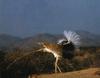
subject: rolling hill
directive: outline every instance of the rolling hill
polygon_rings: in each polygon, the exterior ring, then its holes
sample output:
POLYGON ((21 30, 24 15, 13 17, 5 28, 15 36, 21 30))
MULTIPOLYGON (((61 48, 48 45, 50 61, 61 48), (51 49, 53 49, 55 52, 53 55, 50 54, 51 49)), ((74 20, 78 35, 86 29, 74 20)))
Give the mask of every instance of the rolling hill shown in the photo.
MULTIPOLYGON (((37 43, 42 41, 46 41, 54 43, 56 43, 58 39, 59 41, 59 39, 64 37, 63 36, 62 34, 54 34, 44 33, 40 33, 42 34, 33 35, 35 36, 28 37, 21 39, 23 38, 15 37, 10 35, 4 34, 0 34, 0 45, 1 49, 3 47, 17 47, 25 49, 32 49, 33 47, 37 47, 38 46, 37 43)), ((89 47, 94 46, 95 47, 99 47, 100 45, 100 35, 96 35, 86 31, 75 31, 80 35, 81 41, 81 46, 84 47, 82 46, 89 47)))
POLYGON ((78 31, 76 32, 80 35, 81 41, 81 46, 85 46, 88 47, 95 46, 93 47, 97 46, 96 47, 100 46, 100 35, 93 34, 87 31, 78 31))
MULTIPOLYGON (((18 46, 21 48, 27 49, 31 49, 36 46, 37 46, 37 43, 42 41, 46 41, 54 43, 58 42, 56 41, 59 40, 59 39, 65 37, 61 34, 54 34, 54 35, 46 33, 41 33, 43 34, 39 34, 31 37, 25 38, 20 42, 16 44, 18 48, 18 46)), ((100 35, 91 34, 90 32, 84 31, 75 31, 80 35, 81 41, 81 46, 84 47, 99 47, 100 45, 100 35)))
POLYGON ((12 45, 18 42, 21 41, 21 38, 12 36, 7 34, 0 34, 0 48, 6 48, 12 46, 14 46, 12 45))

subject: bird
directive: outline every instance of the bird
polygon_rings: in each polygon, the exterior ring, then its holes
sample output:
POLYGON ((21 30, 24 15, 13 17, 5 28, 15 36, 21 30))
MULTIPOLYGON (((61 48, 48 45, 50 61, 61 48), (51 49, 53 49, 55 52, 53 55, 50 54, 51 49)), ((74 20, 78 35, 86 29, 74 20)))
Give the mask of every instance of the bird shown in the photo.
POLYGON ((80 42, 80 37, 76 32, 68 31, 64 31, 64 33, 63 33, 65 38, 63 38, 57 41, 57 43, 55 44, 47 42, 38 42, 40 43, 38 44, 42 46, 40 50, 37 51, 47 52, 53 54, 53 55, 55 58, 55 73, 60 72, 62 72, 59 66, 58 67, 58 62, 62 57, 66 57, 70 59, 73 55, 74 54, 70 52, 75 50, 74 49, 78 46, 79 46, 80 42))
POLYGON ((74 51, 76 47, 80 45, 80 37, 77 33, 72 31, 68 31, 64 30, 63 34, 64 36, 65 37, 58 40, 57 41, 56 43, 53 43, 45 41, 43 42, 44 41, 40 42, 37 42, 38 45, 40 45, 40 48, 31 52, 24 54, 25 55, 16 59, 11 63, 7 66, 7 69, 11 67, 15 62, 21 59, 26 56, 27 56, 32 53, 34 53, 34 51, 37 52, 45 52, 50 53, 54 56, 55 60, 54 64, 55 70, 54 68, 55 72, 55 73, 60 72, 62 72, 58 64, 58 61, 62 58, 68 58, 69 59, 73 57, 73 51, 74 51))

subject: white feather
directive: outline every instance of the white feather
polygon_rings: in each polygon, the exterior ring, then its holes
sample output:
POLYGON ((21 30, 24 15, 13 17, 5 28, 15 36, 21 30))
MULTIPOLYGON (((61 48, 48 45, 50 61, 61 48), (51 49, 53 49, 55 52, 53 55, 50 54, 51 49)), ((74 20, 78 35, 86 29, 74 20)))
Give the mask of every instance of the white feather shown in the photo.
POLYGON ((76 32, 68 31, 64 31, 64 36, 67 38, 68 42, 71 42, 75 45, 80 45, 80 37, 76 32))
POLYGON ((63 39, 58 40, 57 44, 59 44, 66 40, 66 39, 63 38, 63 39))

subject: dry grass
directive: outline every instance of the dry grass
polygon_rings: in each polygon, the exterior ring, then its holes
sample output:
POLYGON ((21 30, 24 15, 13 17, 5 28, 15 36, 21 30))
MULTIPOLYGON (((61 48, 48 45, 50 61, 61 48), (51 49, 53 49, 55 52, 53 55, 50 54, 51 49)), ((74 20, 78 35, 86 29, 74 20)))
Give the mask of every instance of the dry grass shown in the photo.
POLYGON ((78 71, 63 73, 51 74, 46 75, 48 74, 44 75, 33 75, 33 77, 31 78, 100 78, 100 68, 91 68, 87 69, 78 71), (99 71, 99 75, 96 74, 97 71, 99 71))

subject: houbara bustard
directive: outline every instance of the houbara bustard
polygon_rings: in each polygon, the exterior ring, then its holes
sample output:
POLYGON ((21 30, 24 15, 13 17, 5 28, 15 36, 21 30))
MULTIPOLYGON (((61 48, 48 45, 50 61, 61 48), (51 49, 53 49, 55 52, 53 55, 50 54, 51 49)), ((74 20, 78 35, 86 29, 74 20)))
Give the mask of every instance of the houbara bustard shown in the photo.
MULTIPOLYGON (((55 61, 55 74, 57 71, 61 72, 61 70, 59 66, 58 65, 58 61, 63 57, 67 57, 68 58, 72 57, 73 53, 71 55, 71 51, 74 51, 75 47, 77 47, 80 43, 80 37, 76 32, 68 31, 64 31, 64 38, 63 38, 59 40, 58 40, 56 44, 48 42, 44 41, 46 42, 39 42, 37 43, 41 46, 40 49, 36 50, 33 51, 38 52, 45 52, 52 53, 54 56, 56 60, 55 61)), ((29 55, 30 53, 26 53, 28 54, 26 54, 23 56, 16 59, 11 63, 8 65, 7 69, 11 66, 17 61, 23 58, 24 57, 29 55)), ((35 52, 30 52, 33 53, 35 52)))
POLYGON ((68 31, 69 32, 65 31, 64 30, 64 34, 65 38, 63 38, 59 40, 58 40, 57 44, 50 43, 46 42, 42 42, 38 44, 42 45, 42 49, 41 47, 40 51, 51 53, 53 54, 56 60, 55 61, 55 74, 57 71, 57 69, 60 73, 61 71, 61 70, 59 66, 58 65, 58 61, 63 57, 71 58, 72 57, 74 53, 71 52, 74 51, 75 48, 80 45, 80 37, 76 32, 68 31))

